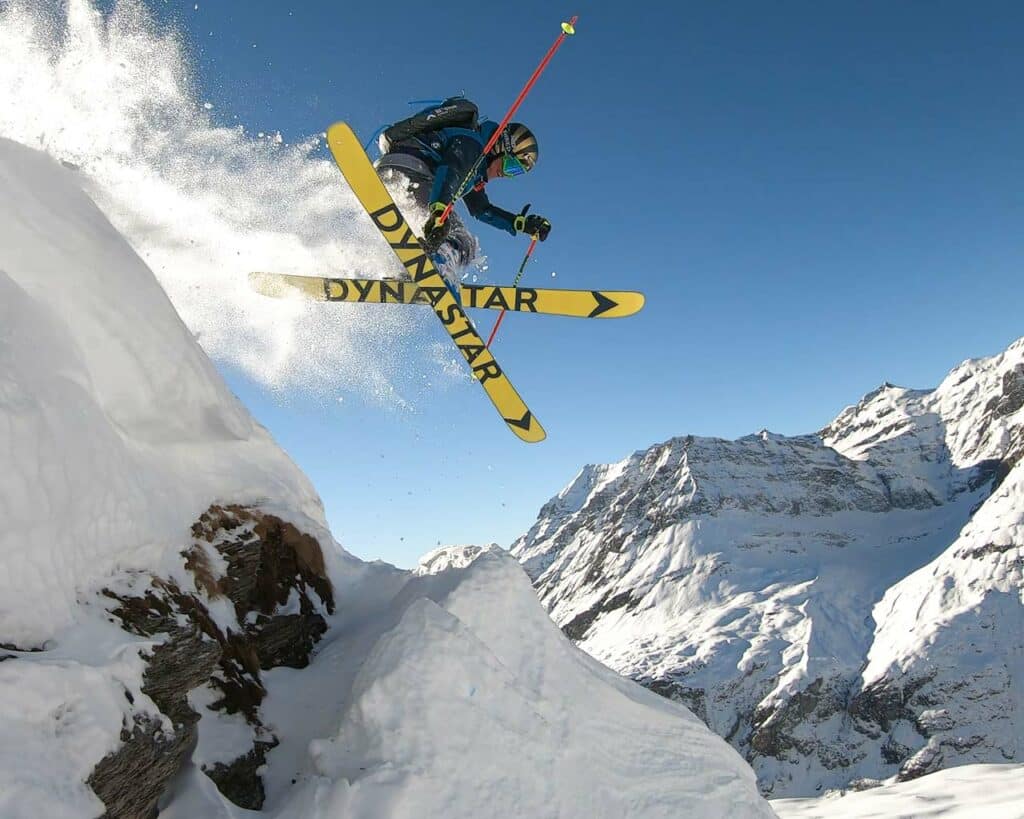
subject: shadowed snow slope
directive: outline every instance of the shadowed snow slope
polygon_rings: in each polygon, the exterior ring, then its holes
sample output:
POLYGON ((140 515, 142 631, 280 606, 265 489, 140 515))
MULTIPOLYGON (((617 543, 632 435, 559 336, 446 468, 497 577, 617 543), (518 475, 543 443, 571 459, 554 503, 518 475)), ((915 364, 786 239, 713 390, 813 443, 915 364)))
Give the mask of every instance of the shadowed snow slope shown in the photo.
POLYGON ((340 550, 324 526, 319 500, 305 478, 226 388, 146 267, 79 188, 80 175, 23 146, 0 139, 0 513, 0 724, 0 813, 5 819, 149 815, 123 807, 125 794, 159 767, 166 776, 131 804, 159 806, 164 817, 546 817, 772 816, 746 762, 686 710, 614 674, 572 645, 546 616, 520 566, 504 553, 464 546, 457 561, 431 557, 417 574, 359 561, 340 550), (281 628, 307 622, 301 646, 282 645, 281 628), (177 700, 156 683, 176 668, 177 700), (156 758, 131 759, 135 746, 156 758))
POLYGON ((694 437, 676 438, 613 465, 588 466, 542 509, 537 523, 513 547, 557 623, 591 655, 659 692, 686 703, 753 763, 764 793, 801 796, 863 778, 911 777, 954 764, 1019 760, 1024 722, 1022 699, 1024 640, 1022 525, 1024 521, 1024 338, 996 357, 964 362, 934 391, 913 391, 885 385, 843 413, 818 435, 786 437, 764 432, 734 441, 694 437))

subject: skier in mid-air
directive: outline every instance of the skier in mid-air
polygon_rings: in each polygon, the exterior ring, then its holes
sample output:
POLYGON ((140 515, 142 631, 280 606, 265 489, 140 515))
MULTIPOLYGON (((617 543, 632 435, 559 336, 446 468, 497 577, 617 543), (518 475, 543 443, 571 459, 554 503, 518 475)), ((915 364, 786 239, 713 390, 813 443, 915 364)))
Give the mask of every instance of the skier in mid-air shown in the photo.
POLYGON ((524 233, 545 241, 551 229, 549 220, 534 214, 527 215, 528 204, 518 215, 491 204, 484 190, 485 184, 496 178, 517 176, 531 171, 538 157, 537 141, 529 129, 519 123, 509 123, 488 155, 482 158, 482 151, 497 129, 498 123, 485 119, 479 121, 477 105, 464 98, 455 96, 390 126, 381 135, 378 143, 382 156, 375 164, 379 175, 386 184, 402 186, 430 215, 423 227, 422 243, 450 281, 457 279, 457 272, 471 263, 476 254, 476 241, 452 210, 444 222, 440 218, 449 204, 461 196, 472 216, 512 235, 524 233))

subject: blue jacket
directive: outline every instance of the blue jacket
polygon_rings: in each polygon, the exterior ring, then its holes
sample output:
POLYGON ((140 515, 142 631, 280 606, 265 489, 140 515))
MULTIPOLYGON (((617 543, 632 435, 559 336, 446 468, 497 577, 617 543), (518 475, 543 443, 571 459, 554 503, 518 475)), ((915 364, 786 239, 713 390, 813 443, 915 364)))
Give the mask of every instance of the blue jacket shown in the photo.
MULTIPOLYGON (((392 147, 393 152, 408 153, 421 159, 432 169, 434 178, 429 201, 447 204, 453 201, 463 180, 481 155, 484 148, 499 124, 489 120, 482 120, 476 129, 451 127, 420 134, 392 147)), ((514 224, 515 214, 492 204, 483 189, 487 182, 487 163, 485 159, 480 164, 474 177, 465 184, 468 190, 462 197, 471 215, 481 221, 513 235, 517 233, 514 224)))

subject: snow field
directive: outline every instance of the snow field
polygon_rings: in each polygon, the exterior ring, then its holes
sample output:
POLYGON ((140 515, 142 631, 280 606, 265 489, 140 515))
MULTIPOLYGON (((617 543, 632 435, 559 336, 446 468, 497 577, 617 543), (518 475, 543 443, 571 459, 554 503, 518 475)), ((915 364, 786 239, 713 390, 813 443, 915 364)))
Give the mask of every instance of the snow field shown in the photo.
POLYGON ((967 765, 944 770, 909 782, 889 784, 865 791, 836 794, 815 799, 778 799, 770 803, 780 819, 889 819, 896 817, 959 819, 1021 819, 1024 815, 1024 765, 967 765))

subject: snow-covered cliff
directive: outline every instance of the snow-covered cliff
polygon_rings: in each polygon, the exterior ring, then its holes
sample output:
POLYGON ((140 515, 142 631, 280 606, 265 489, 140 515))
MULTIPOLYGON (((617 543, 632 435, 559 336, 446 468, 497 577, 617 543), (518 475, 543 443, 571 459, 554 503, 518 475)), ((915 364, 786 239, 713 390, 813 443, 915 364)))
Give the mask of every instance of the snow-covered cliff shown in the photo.
POLYGON ((785 437, 764 432, 734 441, 688 437, 674 439, 612 465, 589 466, 542 509, 537 523, 513 545, 556 622, 591 655, 659 692, 686 703, 752 762, 764 792, 777 796, 805 795, 865 778, 910 777, 953 764, 1021 758, 1024 615, 1021 602, 1024 447, 1024 338, 997 357, 964 362, 935 391, 912 391, 885 384, 816 435, 785 437))
POLYGON ((501 551, 463 549, 458 560, 428 559, 418 574, 355 559, 334 542, 324 523, 320 501, 304 476, 230 393, 146 267, 80 188, 81 175, 32 150, 0 138, 0 513, 0 724, 0 815, 7 817, 174 817, 588 816, 772 815, 743 759, 685 710, 610 672, 571 644, 545 615, 522 568, 501 551))
POLYGON ((0 472, 0 508, 6 523, 0 535, 5 572, 0 573, 0 616, 6 640, 22 645, 42 645, 73 619, 78 587, 93 585, 115 564, 126 570, 160 566, 195 519, 214 500, 226 497, 245 504, 272 497, 308 518, 310 525, 324 527, 320 502, 308 481, 234 398, 174 311, 154 276, 74 182, 74 174, 58 168, 44 155, 5 140, 0 151, 0 444, 5 466, 0 472))

